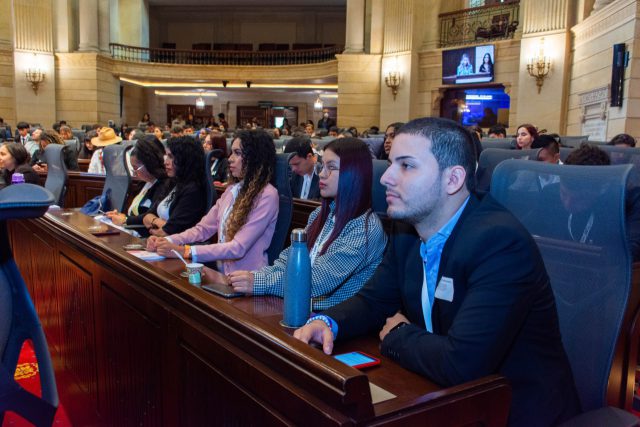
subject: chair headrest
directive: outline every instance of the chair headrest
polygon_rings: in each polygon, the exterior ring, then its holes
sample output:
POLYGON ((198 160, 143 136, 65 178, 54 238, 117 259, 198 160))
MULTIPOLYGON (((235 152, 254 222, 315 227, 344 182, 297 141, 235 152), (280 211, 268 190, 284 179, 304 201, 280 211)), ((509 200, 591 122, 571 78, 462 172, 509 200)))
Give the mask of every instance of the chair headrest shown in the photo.
POLYGON ((23 218, 34 218, 42 216, 46 211, 48 207, 54 203, 54 197, 52 193, 43 187, 37 185, 24 183, 26 184, 21 184, 11 185, 0 190, 0 220, 23 218))

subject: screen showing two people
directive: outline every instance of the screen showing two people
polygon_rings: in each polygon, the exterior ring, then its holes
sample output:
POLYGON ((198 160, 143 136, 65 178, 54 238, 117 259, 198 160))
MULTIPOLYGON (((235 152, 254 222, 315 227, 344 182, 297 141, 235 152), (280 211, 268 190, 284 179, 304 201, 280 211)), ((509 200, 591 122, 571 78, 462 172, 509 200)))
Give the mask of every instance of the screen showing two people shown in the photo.
POLYGON ((479 46, 452 50, 442 52, 443 56, 442 61, 443 65, 442 76, 442 84, 457 84, 480 83, 491 82, 494 78, 494 45, 479 46))

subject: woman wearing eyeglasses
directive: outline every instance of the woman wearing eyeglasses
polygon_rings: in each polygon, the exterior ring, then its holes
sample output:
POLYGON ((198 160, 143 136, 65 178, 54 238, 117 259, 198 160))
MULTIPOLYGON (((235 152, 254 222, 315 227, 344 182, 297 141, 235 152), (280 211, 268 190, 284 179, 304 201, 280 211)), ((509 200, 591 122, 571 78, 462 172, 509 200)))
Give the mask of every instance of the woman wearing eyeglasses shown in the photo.
POLYGON ((174 250, 195 262, 206 262, 217 261, 217 270, 226 274, 236 270, 257 269, 268 264, 267 250, 271 243, 279 211, 279 198, 277 190, 270 182, 274 172, 276 155, 273 140, 265 131, 259 130, 239 131, 232 144, 231 154, 228 160, 230 177, 228 187, 207 214, 193 227, 183 232, 162 238, 151 236, 147 242, 147 249, 168 257, 176 257, 174 250), (217 242, 212 244, 195 245, 191 243, 206 241, 217 234, 217 242))
MULTIPOLYGON (((374 272, 381 260, 387 241, 381 222, 371 209, 372 167, 371 157, 367 145, 357 138, 345 138, 331 142, 324 148, 323 165, 319 175, 322 205, 310 214, 306 230, 312 269, 312 292, 313 310, 324 310, 356 294, 374 272)), ((284 296, 285 271, 290 248, 286 248, 273 265, 254 271, 237 271, 229 275, 231 285, 235 291, 247 294, 284 296)))
POLYGON ((126 214, 120 213, 115 210, 106 213, 113 223, 119 225, 135 226, 143 237, 149 235, 143 224, 144 216, 154 203, 159 202, 165 197, 170 189, 170 182, 164 166, 164 148, 161 142, 153 135, 145 135, 144 139, 139 140, 131 151, 130 160, 134 176, 146 183, 133 200, 126 214))

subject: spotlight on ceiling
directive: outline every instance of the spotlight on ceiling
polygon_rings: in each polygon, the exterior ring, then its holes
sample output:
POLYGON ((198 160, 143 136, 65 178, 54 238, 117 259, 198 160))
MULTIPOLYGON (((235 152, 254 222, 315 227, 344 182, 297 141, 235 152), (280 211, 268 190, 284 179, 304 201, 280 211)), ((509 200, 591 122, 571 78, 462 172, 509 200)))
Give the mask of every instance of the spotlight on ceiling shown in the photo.
POLYGON ((223 87, 226 88, 229 82, 228 80, 223 80, 222 83, 223 87))

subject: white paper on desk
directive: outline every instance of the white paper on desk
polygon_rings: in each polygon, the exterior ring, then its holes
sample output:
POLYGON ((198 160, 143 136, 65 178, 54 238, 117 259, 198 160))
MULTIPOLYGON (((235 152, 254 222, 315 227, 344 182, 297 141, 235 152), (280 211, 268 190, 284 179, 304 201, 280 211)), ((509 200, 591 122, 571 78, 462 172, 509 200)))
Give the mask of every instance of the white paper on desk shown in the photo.
POLYGON ((395 398, 397 396, 370 382, 369 381, 370 390, 372 398, 372 404, 376 404, 381 402, 395 398))
POLYGON ((112 220, 104 215, 101 215, 94 217, 94 219, 102 223, 106 224, 119 230, 123 232, 131 235, 135 237, 141 237, 139 233, 132 229, 128 229, 123 226, 117 225, 112 222, 112 220))
POLYGON ((126 252, 133 255, 143 260, 148 261, 156 261, 163 260, 166 258, 165 257, 154 252, 150 252, 145 250, 131 250, 126 252))

